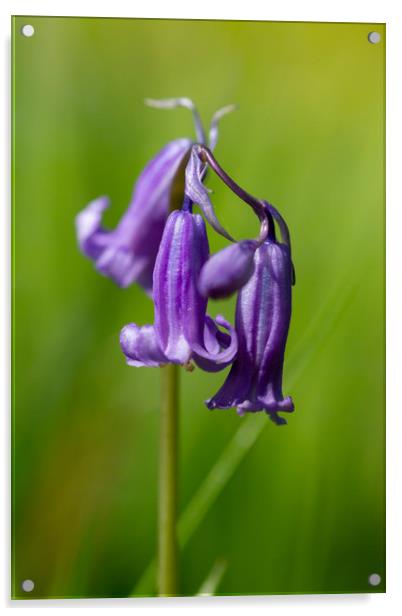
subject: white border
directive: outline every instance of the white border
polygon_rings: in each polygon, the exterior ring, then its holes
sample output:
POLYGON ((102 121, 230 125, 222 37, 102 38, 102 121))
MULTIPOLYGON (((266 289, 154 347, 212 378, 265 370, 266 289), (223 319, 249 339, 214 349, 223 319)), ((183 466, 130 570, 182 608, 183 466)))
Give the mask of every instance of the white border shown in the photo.
POLYGON ((118 607, 152 610, 207 609, 212 614, 228 610, 240 614, 245 608, 261 613, 265 612, 286 614, 295 609, 301 616, 326 610, 341 610, 346 615, 389 613, 401 604, 402 550, 401 464, 402 436, 402 403, 399 385, 401 369, 401 328, 399 324, 402 318, 400 251, 399 233, 401 226, 402 196, 401 192, 402 136, 401 126, 402 92, 401 64, 402 4, 388 0, 339 0, 330 3, 317 0, 283 0, 271 3, 260 0, 250 0, 236 4, 228 1, 206 0, 196 2, 172 0, 168 2, 148 0, 144 3, 116 0, 90 2, 89 0, 52 1, 48 0, 14 1, 3 0, 0 7, 0 23, 3 55, 0 80, 2 93, 1 134, 8 136, 0 150, 0 168, 4 174, 0 196, 0 265, 0 338, 2 342, 0 360, 0 391, 2 395, 2 423, 0 427, 2 472, 0 476, 2 509, 0 527, 3 538, 0 545, 5 546, 0 561, 0 597, 4 607, 18 610, 31 609, 72 609, 84 607, 90 611, 102 608, 112 613, 118 607), (88 600, 36 601, 12 602, 8 599, 10 583, 9 558, 10 533, 9 494, 10 485, 9 442, 10 422, 9 418, 10 390, 9 380, 10 316, 9 234, 10 220, 10 84, 10 18, 11 14, 98 16, 273 20, 292 21, 387 22, 387 343, 387 593, 370 595, 314 595, 235 598, 88 600))

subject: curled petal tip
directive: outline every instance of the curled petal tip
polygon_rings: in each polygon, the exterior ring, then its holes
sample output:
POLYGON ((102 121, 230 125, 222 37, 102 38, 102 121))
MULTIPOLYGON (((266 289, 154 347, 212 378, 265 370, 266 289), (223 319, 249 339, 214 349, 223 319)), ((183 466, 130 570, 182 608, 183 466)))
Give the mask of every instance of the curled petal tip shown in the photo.
POLYGON ((120 335, 120 345, 123 352, 126 357, 127 364, 131 366, 140 367, 146 366, 149 367, 158 367, 162 364, 166 363, 167 359, 163 353, 156 337, 154 327, 149 324, 139 328, 136 324, 132 323, 122 328, 120 335))
POLYGON ((219 315, 215 321, 207 315, 206 319, 204 335, 204 347, 197 343, 193 343, 193 358, 197 365, 202 369, 209 372, 216 372, 223 369, 233 362, 238 349, 238 342, 237 335, 234 329, 230 324, 223 316, 219 315), (216 323, 228 331, 228 333, 224 333, 219 330, 216 323))
POLYGON ((75 220, 78 242, 81 249, 84 253, 91 257, 91 253, 95 251, 97 239, 96 235, 101 231, 101 223, 104 210, 110 205, 110 199, 106 196, 102 196, 88 203, 85 209, 78 213, 75 220))

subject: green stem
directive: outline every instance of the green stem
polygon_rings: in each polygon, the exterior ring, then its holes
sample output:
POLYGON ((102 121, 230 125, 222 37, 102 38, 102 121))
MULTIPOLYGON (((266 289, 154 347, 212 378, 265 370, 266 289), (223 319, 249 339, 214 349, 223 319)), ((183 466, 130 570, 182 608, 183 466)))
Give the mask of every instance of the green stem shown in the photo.
POLYGON ((160 421, 160 436, 159 499, 158 534, 158 596, 176 596, 178 592, 177 571, 177 530, 176 526, 177 508, 177 463, 178 441, 178 408, 179 386, 179 369, 177 365, 170 364, 161 368, 162 388, 161 414, 160 421))

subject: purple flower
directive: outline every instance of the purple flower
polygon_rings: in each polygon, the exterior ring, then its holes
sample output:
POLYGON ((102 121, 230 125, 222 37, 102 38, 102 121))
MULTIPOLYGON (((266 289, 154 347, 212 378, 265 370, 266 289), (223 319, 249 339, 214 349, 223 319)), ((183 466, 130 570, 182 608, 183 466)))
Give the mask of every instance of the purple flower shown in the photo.
MULTIPOLYGON (((76 227, 79 246, 84 254, 94 261, 97 271, 113 279, 120 287, 126 287, 135 282, 139 283, 149 294, 152 289, 152 276, 156 258, 163 231, 172 203, 172 190, 177 176, 189 153, 193 143, 190 139, 178 139, 167 144, 147 165, 137 180, 129 207, 114 230, 105 230, 102 225, 103 212, 109 205, 108 197, 101 197, 91 202, 76 218, 76 227)), ((205 144, 206 138, 198 112, 191 100, 185 98, 160 100, 147 99, 147 104, 154 107, 164 108, 185 107, 192 111, 195 125, 197 141, 205 144)), ((219 120, 224 114, 232 110, 233 105, 218 111, 212 118, 209 135, 209 141, 212 147, 216 144, 218 132, 217 128, 219 120)))
POLYGON ((237 337, 232 327, 223 317, 218 316, 215 321, 206 314, 207 300, 201 296, 197 286, 199 274, 209 255, 209 248, 204 221, 200 215, 191 213, 191 202, 186 198, 183 211, 175 211, 171 213, 166 224, 156 261, 153 275, 154 325, 139 327, 135 324, 130 324, 123 328, 120 339, 122 349, 130 366, 156 366, 166 363, 180 364, 186 366, 192 360, 203 369, 209 371, 217 371, 224 368, 232 362, 237 351, 237 337), (227 334, 218 330, 218 324, 227 330, 227 334))
POLYGON ((240 289, 237 302, 235 326, 238 339, 238 352, 227 379, 216 395, 205 403, 211 409, 237 407, 238 413, 265 411, 276 424, 287 423, 277 412, 292 412, 294 408, 291 397, 284 398, 282 392, 282 375, 285 349, 291 314, 291 287, 294 282, 294 271, 291 258, 290 237, 286 223, 278 211, 270 203, 255 198, 237 184, 220 166, 208 148, 194 145, 186 171, 186 196, 200 204, 205 215, 211 210, 213 214, 209 218, 215 229, 220 232, 219 225, 213 224, 214 212, 206 189, 200 180, 200 164, 208 164, 227 186, 253 209, 260 219, 260 232, 257 240, 243 240, 215 254, 201 269, 198 285, 202 295, 216 298, 225 297, 240 289), (274 218, 278 225, 281 233, 282 244, 276 241, 274 218))
POLYGON ((284 398, 282 392, 282 376, 285 348, 291 314, 291 289, 293 274, 289 247, 285 244, 279 243, 271 235, 254 253, 254 273, 238 294, 235 326, 238 338, 238 353, 227 378, 220 390, 206 402, 209 409, 237 407, 238 413, 265 411, 276 424, 283 424, 287 421, 277 412, 293 412, 294 406, 291 397, 284 398))
POLYGON ((148 292, 152 289, 152 273, 159 245, 168 213, 173 182, 180 166, 191 146, 191 140, 179 139, 168 143, 145 168, 137 180, 130 205, 115 229, 110 231, 103 228, 102 223, 103 212, 109 205, 108 197, 101 197, 90 203, 76 218, 78 242, 83 253, 95 262, 96 268, 99 272, 111 278, 121 287, 127 287, 135 281, 142 285, 148 292))

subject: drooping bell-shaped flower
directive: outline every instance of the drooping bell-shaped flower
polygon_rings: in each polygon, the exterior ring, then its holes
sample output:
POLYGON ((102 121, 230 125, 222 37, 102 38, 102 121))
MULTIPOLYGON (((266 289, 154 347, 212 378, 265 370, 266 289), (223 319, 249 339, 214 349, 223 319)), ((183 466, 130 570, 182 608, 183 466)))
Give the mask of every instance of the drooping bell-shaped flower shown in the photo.
MULTIPOLYGON (((78 242, 82 252, 94 262, 97 270, 112 279, 121 287, 126 287, 136 281, 149 293, 152 288, 152 278, 156 257, 166 221, 172 206, 172 198, 176 179, 186 161, 193 143, 191 139, 178 139, 167 144, 147 165, 140 175, 135 185, 130 205, 114 230, 106 230, 102 225, 103 212, 109 205, 108 197, 101 197, 91 202, 76 218, 76 225, 78 242)), ((158 101, 149 99, 145 102, 150 106, 162 108, 186 107, 193 112, 197 141, 204 144, 207 139, 196 108, 190 99, 183 98, 158 101)), ((233 105, 219 111, 213 116, 209 134, 209 141, 212 147, 216 144, 218 132, 217 127, 219 119, 226 113, 232 110, 233 105)))
POLYGON ((246 284, 239 292, 237 301, 235 326, 238 338, 238 353, 225 382, 217 394, 206 402, 209 409, 237 407, 238 413, 265 411, 276 424, 286 423, 285 419, 277 414, 281 412, 291 412, 295 409, 291 398, 282 395, 282 375, 285 349, 291 314, 291 288, 293 276, 289 247, 285 243, 280 243, 270 237, 254 253, 254 272, 246 284))
POLYGON ((158 248, 169 209, 172 188, 176 174, 191 146, 191 140, 179 139, 168 143, 145 168, 137 180, 130 205, 115 229, 110 231, 102 226, 103 211, 109 206, 109 198, 100 197, 89 204, 76 218, 76 224, 78 240, 82 252, 88 257, 93 260, 98 271, 114 280, 120 287, 126 287, 136 281, 149 292, 152 287, 152 274, 158 248))
POLYGON ((199 292, 197 283, 200 272, 209 255, 209 248, 204 221, 200 215, 192 213, 190 201, 186 198, 182 212, 177 210, 171 213, 165 226, 156 261, 153 276, 154 324, 139 327, 135 324, 130 324, 123 328, 120 339, 122 349, 130 366, 157 366, 166 363, 180 364, 186 366, 192 360, 203 369, 209 371, 217 371, 224 368, 232 362, 237 350, 237 338, 234 330, 226 320, 220 316, 215 321, 206 314, 207 300, 199 292), (218 325, 222 326, 228 333, 219 331, 218 325))
MULTIPOLYGON (((262 221, 258 240, 244 240, 227 248, 212 256, 202 268, 198 285, 202 295, 217 298, 226 297, 239 290, 236 311, 235 327, 238 338, 238 352, 225 382, 217 394, 207 401, 208 409, 237 407, 238 413, 265 411, 275 423, 282 424, 287 422, 278 412, 293 412, 294 406, 291 397, 284 398, 282 392, 282 376, 285 348, 291 316, 291 287, 294 282, 294 270, 291 258, 290 239, 288 228, 283 218, 270 203, 253 198, 224 172, 207 148, 193 148, 191 156, 197 155, 201 161, 207 162, 228 186, 242 199, 251 205, 262 221), (282 243, 276 240, 273 218, 278 223, 281 233, 282 243)), ((197 195, 198 202, 204 202, 204 208, 212 206, 205 188, 199 180, 199 173, 194 172, 198 164, 190 158, 186 174, 192 169, 190 191, 186 194, 197 195)))

